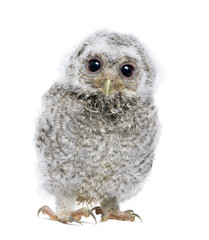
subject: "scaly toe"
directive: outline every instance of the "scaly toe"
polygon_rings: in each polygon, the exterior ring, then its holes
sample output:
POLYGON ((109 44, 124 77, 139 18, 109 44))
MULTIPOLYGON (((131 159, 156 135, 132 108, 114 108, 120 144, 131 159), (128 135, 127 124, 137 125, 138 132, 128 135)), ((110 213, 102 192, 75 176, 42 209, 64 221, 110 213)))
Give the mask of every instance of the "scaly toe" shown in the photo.
POLYGON ((83 207, 84 208, 81 208, 75 211, 70 213, 72 217, 80 220, 80 219, 82 216, 87 217, 89 217, 91 215, 94 219, 97 224, 97 221, 95 216, 92 211, 93 210, 91 210, 87 208, 83 207))
POLYGON ((82 225, 82 223, 80 221, 73 217, 69 216, 67 216, 59 218, 59 221, 62 223, 66 223, 70 222, 70 223, 74 222, 78 223, 82 225))

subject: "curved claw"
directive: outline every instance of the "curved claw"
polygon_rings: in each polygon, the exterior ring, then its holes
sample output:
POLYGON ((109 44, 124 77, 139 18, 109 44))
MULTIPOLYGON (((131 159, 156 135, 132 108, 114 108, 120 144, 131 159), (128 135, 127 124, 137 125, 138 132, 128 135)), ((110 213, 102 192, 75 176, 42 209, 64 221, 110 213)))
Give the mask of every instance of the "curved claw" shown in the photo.
POLYGON ((93 213, 94 209, 97 215, 99 214, 103 214, 102 211, 101 207, 97 206, 91 209, 91 213, 92 211, 93 213))
POLYGON ((39 209, 37 213, 37 214, 38 219, 41 211, 43 214, 46 214, 47 210, 46 212, 46 208, 49 212, 51 209, 46 205, 43 206, 39 209))
POLYGON ((94 218, 96 225, 97 223, 97 221, 95 216, 92 211, 93 210, 88 209, 88 213, 94 218))
POLYGON ((141 217, 137 214, 136 215, 133 211, 132 215, 139 218, 141 222, 142 222, 142 221, 141 217))
POLYGON ((38 219, 41 211, 42 211, 42 207, 38 210, 37 215, 38 219))
POLYGON ((39 217, 40 212, 42 212, 42 214, 47 214, 50 218, 50 219, 54 220, 58 220, 58 218, 56 214, 46 205, 43 206, 39 209, 37 213, 37 217, 39 217))
POLYGON ((142 220, 140 216, 137 214, 133 212, 135 211, 131 210, 126 210, 125 213, 127 213, 131 214, 131 215, 139 218, 142 223, 142 220))

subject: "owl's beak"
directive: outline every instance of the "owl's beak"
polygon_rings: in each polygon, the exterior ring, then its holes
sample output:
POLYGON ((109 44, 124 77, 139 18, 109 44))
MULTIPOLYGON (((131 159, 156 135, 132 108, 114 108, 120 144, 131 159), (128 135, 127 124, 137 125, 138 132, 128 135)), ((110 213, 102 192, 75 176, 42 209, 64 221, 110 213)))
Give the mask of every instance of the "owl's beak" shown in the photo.
POLYGON ((109 96, 110 93, 113 88, 113 85, 111 80, 110 79, 106 79, 104 84, 103 84, 102 88, 104 92, 106 97, 109 96))

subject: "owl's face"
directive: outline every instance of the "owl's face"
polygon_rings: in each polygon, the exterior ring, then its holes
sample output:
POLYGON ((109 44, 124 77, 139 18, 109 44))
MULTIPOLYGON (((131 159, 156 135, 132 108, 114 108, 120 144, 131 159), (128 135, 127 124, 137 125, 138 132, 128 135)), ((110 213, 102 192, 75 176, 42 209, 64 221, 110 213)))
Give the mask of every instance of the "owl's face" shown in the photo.
POLYGON ((154 70, 144 50, 138 41, 133 37, 129 35, 125 35, 107 32, 98 32, 85 41, 70 59, 70 64, 67 65, 67 73, 73 80, 72 84, 78 88, 92 92, 98 91, 104 94, 107 98, 112 95, 119 93, 129 96, 136 96, 142 93, 148 94, 152 88, 152 83, 154 75, 154 70))

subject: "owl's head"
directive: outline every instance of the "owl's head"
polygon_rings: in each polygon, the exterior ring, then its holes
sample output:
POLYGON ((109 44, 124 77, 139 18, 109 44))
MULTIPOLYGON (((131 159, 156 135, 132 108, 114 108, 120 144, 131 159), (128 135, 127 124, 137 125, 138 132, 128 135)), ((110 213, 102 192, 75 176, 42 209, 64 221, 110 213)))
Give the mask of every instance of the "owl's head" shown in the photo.
POLYGON ((83 91, 95 92, 99 92, 108 98, 108 97, 113 96, 118 93, 128 96, 144 96, 142 95, 150 96, 152 92, 155 75, 155 70, 145 50, 139 42, 134 36, 105 31, 99 31, 94 34, 84 41, 68 60, 66 66, 65 72, 67 81, 72 86, 83 91))

